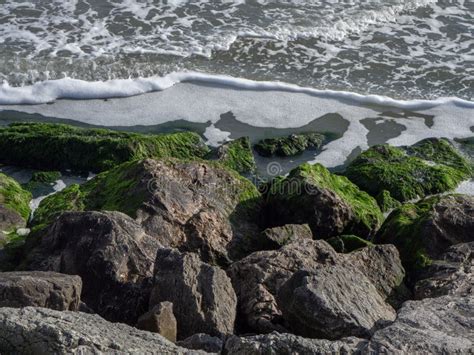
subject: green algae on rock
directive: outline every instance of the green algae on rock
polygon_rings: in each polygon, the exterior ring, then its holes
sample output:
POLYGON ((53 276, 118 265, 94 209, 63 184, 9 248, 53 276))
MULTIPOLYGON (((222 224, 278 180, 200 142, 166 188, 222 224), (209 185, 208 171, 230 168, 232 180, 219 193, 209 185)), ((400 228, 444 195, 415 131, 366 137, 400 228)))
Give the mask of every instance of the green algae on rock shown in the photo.
POLYGON ((19 214, 26 222, 29 218, 30 210, 29 203, 31 199, 31 194, 27 191, 22 188, 20 184, 13 179, 9 177, 4 174, 0 173, 0 205, 19 214))
POLYGON ((374 198, 362 191, 358 187, 345 177, 333 174, 320 164, 311 165, 306 163, 292 170, 286 178, 280 177, 274 179, 266 195, 266 218, 268 226, 275 226, 294 223, 299 224, 309 223, 315 238, 327 238, 344 234, 355 234, 365 237, 373 235, 380 225, 383 219, 382 214, 374 198))
POLYGON ((410 147, 394 147, 387 145, 380 145, 374 146, 361 154, 347 167, 345 175, 363 190, 375 197, 386 189, 392 197, 402 202, 430 195, 454 190, 461 181, 469 179, 472 175, 472 166, 451 144, 448 140, 432 138, 424 140, 410 147))
POLYGON ((25 184, 23 184, 23 188, 31 192, 46 185, 50 185, 54 183, 61 178, 61 173, 58 171, 42 171, 38 172, 34 172, 29 182, 25 184))
POLYGON ((422 200, 416 203, 407 203, 392 212, 387 218, 372 241, 377 244, 394 244, 400 252, 400 256, 407 272, 412 273, 429 265, 433 259, 438 257, 452 245, 474 241, 474 197, 465 195, 437 195, 422 200))
POLYGON ((342 236, 332 237, 326 240, 338 253, 349 253, 353 251, 357 250, 361 248, 373 245, 372 243, 367 240, 361 238, 354 235, 340 235, 342 236))
POLYGON ((390 211, 401 206, 401 202, 400 202, 392 197, 389 191, 385 190, 383 190, 376 196, 376 200, 381 210, 381 211, 385 213, 390 211))
POLYGON ((321 146, 325 139, 323 134, 312 132, 307 133, 293 134, 286 137, 264 139, 257 143, 254 147, 258 154, 265 157, 270 157, 274 155, 285 157, 297 155, 302 153, 308 149, 317 149, 321 146))
POLYGON ((252 173, 256 170, 256 164, 254 156, 252 150, 249 138, 247 137, 242 137, 235 140, 226 143, 220 146, 217 151, 218 161, 224 165, 230 168, 235 170, 241 174, 252 173))
POLYGON ((191 132, 186 132, 158 135, 149 135, 116 131, 104 129, 85 129, 62 124, 38 123, 15 123, 0 129, 0 163, 37 169, 68 170, 84 173, 105 171, 123 162, 151 157, 158 158, 171 157, 187 159, 202 158, 208 153, 209 149, 198 134, 191 132))

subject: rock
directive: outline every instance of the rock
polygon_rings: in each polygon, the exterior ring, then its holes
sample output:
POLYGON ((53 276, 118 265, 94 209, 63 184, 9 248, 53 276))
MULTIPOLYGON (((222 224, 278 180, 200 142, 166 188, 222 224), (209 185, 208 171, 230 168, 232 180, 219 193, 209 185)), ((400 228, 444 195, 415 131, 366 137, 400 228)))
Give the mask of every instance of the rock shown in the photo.
POLYGON ((353 337, 332 341, 324 339, 309 339, 291 334, 274 332, 270 334, 265 334, 243 337, 233 336, 228 339, 225 345, 226 354, 231 355, 255 355, 278 354, 351 354, 360 353, 361 349, 364 349, 367 344, 367 340, 353 337))
POLYGON ((27 269, 34 270, 53 271, 81 276, 83 283, 82 299, 95 311, 108 320, 135 324, 137 319, 146 309, 156 252, 160 245, 156 239, 146 234, 137 223, 127 216, 118 212, 66 212, 59 217, 56 222, 36 236, 28 248, 29 252, 24 262, 27 269))
POLYGON ((24 184, 23 187, 34 194, 37 193, 41 193, 45 188, 51 187, 55 182, 61 178, 61 172, 57 171, 49 171, 47 172, 43 171, 38 172, 34 172, 31 178, 28 183, 24 184))
POLYGON ((150 308, 159 303, 167 301, 173 303, 178 327, 177 338, 181 340, 197 333, 204 333, 214 336, 228 335, 233 333, 236 315, 237 299, 230 280, 224 271, 217 267, 211 266, 201 261, 198 255, 193 253, 182 253, 172 249, 161 249, 157 252, 155 267, 154 284, 150 299, 150 308))
POLYGON ((307 224, 290 224, 279 227, 269 228, 264 230, 261 234, 259 243, 263 249, 273 250, 274 249, 278 249, 283 246, 297 240, 308 239, 313 239, 313 235, 310 228, 307 224))
POLYGON ((177 322, 175 317, 173 313, 173 304, 169 302, 161 302, 153 307, 150 311, 139 317, 136 328, 140 329, 145 330, 152 332, 158 333, 167 339, 173 342, 176 342, 177 330, 177 322))
POLYGON ((323 338, 335 340, 347 336, 368 337, 378 328, 395 319, 395 312, 392 307, 388 305, 368 278, 355 268, 349 269, 340 264, 336 264, 329 267, 323 267, 316 270, 306 271, 302 270, 295 273, 280 289, 278 295, 278 303, 283 315, 290 327, 296 334, 312 338, 323 338))
POLYGON ((394 323, 376 332, 371 339, 364 353, 377 354, 391 354, 395 353, 412 354, 470 354, 474 348, 473 338, 474 320, 474 297, 444 296, 442 297, 426 299, 421 301, 411 301, 404 303, 403 307, 399 310, 397 318, 394 323))
POLYGON ((409 147, 394 147, 387 145, 376 145, 359 155, 347 168, 345 174, 348 178, 363 190, 368 192, 373 196, 377 196, 385 190, 389 192, 393 198, 402 202, 452 190, 462 181, 469 179, 472 175, 472 168, 469 162, 445 139, 429 138, 409 147))
POLYGON ((376 200, 382 212, 386 213, 391 211, 392 210, 401 206, 401 202, 400 202, 392 197, 389 191, 385 190, 383 190, 376 196, 376 200))
POLYGON ((270 227, 293 223, 298 224, 308 223, 314 235, 323 239, 344 234, 354 234, 365 238, 373 235, 382 222, 383 216, 375 200, 344 177, 332 174, 320 164, 311 165, 306 163, 291 171, 287 177, 274 179, 269 190, 266 195, 266 223, 270 227))
POLYGON ((25 227, 30 213, 29 203, 31 199, 31 194, 25 190, 13 179, 1 173, 0 174, 0 247, 3 245, 8 243, 17 237, 15 233, 17 229, 25 227))
POLYGON ((135 133, 121 132, 105 129, 85 129, 62 124, 40 123, 14 123, 0 129, 0 162, 5 164, 37 169, 64 170, 70 170, 82 173, 105 171, 123 162, 151 157, 158 158, 172 157, 185 159, 202 158, 208 153, 209 149, 198 134, 190 132, 185 132, 163 135, 147 135, 135 133))
POLYGON ((274 331, 287 332, 283 320, 281 311, 276 301, 276 296, 281 286, 298 270, 316 268, 321 263, 336 264, 337 253, 325 241, 304 239, 284 246, 278 250, 256 252, 235 263, 228 269, 228 273, 231 278, 239 303, 239 312, 244 324, 245 331, 251 331, 266 333, 274 331))
POLYGON ((412 280, 416 277, 415 273, 420 271, 434 260, 439 258, 450 246, 474 241, 474 196, 460 195, 442 195, 428 198, 413 204, 405 204, 390 214, 374 238, 373 242, 379 244, 394 244, 399 251, 404 266, 412 280))
POLYGON ((308 149, 316 149, 320 148, 326 137, 322 134, 311 132, 306 133, 294 134, 286 137, 264 139, 257 143, 254 147, 258 154, 265 157, 270 157, 276 154, 276 155, 284 157, 297 155, 302 153, 308 149))
MULTIPOLYGON (((242 332, 253 332, 268 333, 273 331, 288 332, 288 327, 293 324, 283 318, 280 299, 277 303, 277 296, 285 283, 296 273, 301 270, 305 270, 317 276, 320 271, 322 276, 332 272, 340 271, 348 277, 356 273, 358 281, 365 285, 370 284, 360 297, 371 298, 385 302, 401 285, 403 277, 403 269, 396 250, 393 246, 387 246, 371 247, 375 250, 356 252, 349 254, 337 254, 331 246, 324 241, 304 239, 284 246, 278 250, 255 252, 238 262, 232 264, 228 271, 239 301, 239 312, 242 323, 242 332), (365 260, 371 258, 375 260, 365 260)), ((341 290, 350 287, 349 280, 344 280, 345 284, 341 286, 341 290)), ((388 305, 382 305, 383 310, 391 310, 390 315, 395 314, 388 305)), ((351 312, 350 308, 353 304, 346 307, 347 312, 351 312)))
POLYGON ((201 350, 205 351, 209 353, 221 353, 224 344, 222 340, 218 337, 214 337, 207 334, 199 333, 200 334, 195 334, 181 341, 178 341, 177 344, 178 346, 194 350, 201 350))
POLYGON ((159 161, 149 159, 130 162, 97 176, 83 185, 69 188, 43 200, 35 214, 35 223, 39 225, 50 223, 58 213, 70 208, 81 210, 116 210, 127 214, 139 222, 148 234, 156 238, 165 246, 198 253, 205 262, 226 265, 253 250, 252 240, 251 236, 258 236, 259 230, 257 223, 260 203, 260 194, 252 183, 231 170, 213 163, 195 162, 182 162, 174 160, 159 161))
POLYGON ((325 240, 339 253, 349 253, 353 251, 367 246, 371 246, 372 243, 364 239, 358 237, 354 235, 340 235, 342 236, 332 237, 325 240))
POLYGON ((31 306, 48 308, 61 311, 66 310, 75 311, 79 310, 82 285, 81 277, 77 276, 66 275, 53 272, 48 272, 32 271, 30 272, 10 272, 0 273, 0 307, 24 307, 31 306))
POLYGON ((249 138, 247 137, 242 137, 226 143, 220 146, 217 151, 217 158, 219 162, 228 167, 235 170, 240 173, 243 174, 253 173, 256 169, 256 164, 254 156, 252 150, 249 138))
POLYGON ((8 308, 0 308, 0 353, 7 354, 114 354, 185 354, 191 353, 186 349, 178 347, 158 334, 144 331, 119 323, 110 323, 99 316, 80 312, 58 311, 42 308, 27 307, 22 309, 8 308))
POLYGON ((416 299, 432 298, 447 295, 455 295, 467 297, 471 297, 474 293, 474 242, 457 244, 451 247, 443 254, 439 260, 435 260, 428 266, 422 272, 419 276, 419 281, 415 284, 414 293, 416 299))

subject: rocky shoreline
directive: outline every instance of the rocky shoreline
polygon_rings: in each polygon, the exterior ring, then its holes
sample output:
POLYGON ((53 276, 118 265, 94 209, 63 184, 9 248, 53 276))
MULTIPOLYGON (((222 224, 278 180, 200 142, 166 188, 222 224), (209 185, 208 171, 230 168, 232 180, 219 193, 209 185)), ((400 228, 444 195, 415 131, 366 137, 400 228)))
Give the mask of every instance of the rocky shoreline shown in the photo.
POLYGON ((473 178, 474 166, 470 140, 455 143, 445 139, 426 139, 410 147, 373 146, 350 162, 344 171, 333 173, 320 164, 302 164, 286 175, 263 180, 255 176, 255 154, 292 156, 308 149, 320 149, 325 132, 307 132, 258 142, 254 147, 248 138, 239 138, 211 151, 198 134, 187 132, 155 135, 77 128, 61 124, 19 123, 0 128, 0 164, 40 170, 25 185, 0 172, 0 352, 12 354, 86 354, 157 353, 287 354, 470 353, 474 347, 474 284, 473 269, 474 231, 474 196, 452 193, 459 183, 473 178), (32 215, 30 203, 34 189, 54 182, 63 171, 98 174, 81 184, 73 184, 43 199, 32 215))

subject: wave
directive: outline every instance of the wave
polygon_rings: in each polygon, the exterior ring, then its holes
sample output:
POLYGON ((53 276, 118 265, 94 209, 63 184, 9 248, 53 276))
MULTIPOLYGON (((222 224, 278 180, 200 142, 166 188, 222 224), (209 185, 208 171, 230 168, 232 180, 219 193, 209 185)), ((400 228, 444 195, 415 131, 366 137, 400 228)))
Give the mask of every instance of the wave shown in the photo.
POLYGON ((76 100, 122 98, 153 92, 165 90, 179 83, 194 82, 206 84, 219 85, 239 90, 276 91, 305 94, 322 98, 337 99, 365 105, 377 105, 409 110, 424 110, 443 105, 450 104, 465 108, 474 108, 474 102, 456 97, 442 97, 432 100, 417 99, 413 100, 399 100, 380 95, 367 95, 346 91, 322 90, 276 81, 257 81, 223 75, 208 74, 191 71, 187 72, 176 72, 160 77, 129 79, 119 79, 104 81, 92 82, 69 78, 39 82, 29 86, 17 87, 10 86, 7 82, 0 85, 0 105, 25 105, 49 103, 59 99, 72 99, 76 100))

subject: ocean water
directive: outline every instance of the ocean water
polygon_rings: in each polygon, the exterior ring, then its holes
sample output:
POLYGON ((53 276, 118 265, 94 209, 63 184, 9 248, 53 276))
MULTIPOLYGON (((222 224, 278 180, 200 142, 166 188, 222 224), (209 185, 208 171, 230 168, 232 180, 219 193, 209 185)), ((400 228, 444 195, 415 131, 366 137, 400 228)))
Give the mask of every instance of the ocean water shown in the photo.
MULTIPOLYGON (((161 128, 199 126, 211 146, 242 135, 250 135, 253 141, 266 136, 317 128, 338 133, 341 137, 304 159, 334 167, 342 165, 358 152, 374 144, 388 142, 395 145, 411 144, 426 137, 464 138, 474 135, 474 0, 391 0, 387 1, 333 0, 320 1, 280 0, 38 0, 31 1, 0 0, 0 122, 12 122, 12 118, 44 120, 60 119, 83 124, 157 131, 161 128)), ((297 159, 284 166, 289 168, 302 161, 297 159)))

